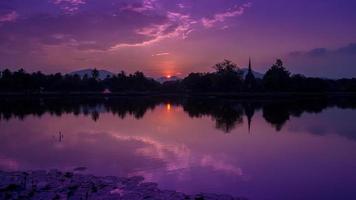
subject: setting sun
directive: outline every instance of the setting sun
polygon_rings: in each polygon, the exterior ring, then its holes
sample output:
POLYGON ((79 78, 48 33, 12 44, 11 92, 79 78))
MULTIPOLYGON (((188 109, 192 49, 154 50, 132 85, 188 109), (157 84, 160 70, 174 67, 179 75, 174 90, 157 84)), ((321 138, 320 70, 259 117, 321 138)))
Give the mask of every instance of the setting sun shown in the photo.
POLYGON ((166 104, 166 109, 167 111, 171 111, 171 104, 169 103, 166 104))

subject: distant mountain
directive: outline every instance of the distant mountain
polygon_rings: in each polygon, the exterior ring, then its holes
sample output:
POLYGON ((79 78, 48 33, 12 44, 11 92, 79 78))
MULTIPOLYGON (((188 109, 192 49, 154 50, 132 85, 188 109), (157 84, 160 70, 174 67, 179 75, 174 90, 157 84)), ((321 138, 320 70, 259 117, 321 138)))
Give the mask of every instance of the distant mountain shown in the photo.
MULTIPOLYGON (((89 77, 87 78, 91 78, 92 76, 93 69, 86 69, 82 70, 76 71, 69 73, 69 75, 78 75, 82 78, 86 75, 89 77)), ((99 77, 97 77, 101 80, 104 80, 107 76, 111 76, 110 77, 114 76, 114 73, 111 72, 106 70, 98 70, 99 72, 99 77)))
MULTIPOLYGON (((256 79, 257 78, 262 79, 264 75, 264 74, 257 72, 252 70, 252 72, 256 79)), ((248 68, 244 68, 240 69, 242 70, 244 74, 243 75, 244 79, 245 78, 248 72, 248 68)))
MULTIPOLYGON (((87 75, 90 79, 92 76, 93 69, 83 69, 85 70, 80 70, 69 73, 69 75, 73 75, 77 74, 78 75, 82 78, 87 74, 87 75)), ((167 82, 170 81, 175 81, 180 80, 182 79, 176 76, 173 76, 169 78, 164 76, 165 77, 160 77, 156 79, 155 80, 161 83, 167 82)), ((99 72, 99 78, 100 80, 104 80, 107 76, 111 76, 110 77, 114 76, 114 73, 111 72, 106 70, 98 70, 99 72)), ((264 74, 257 72, 253 71, 254 77, 262 79, 264 75, 264 74)), ((248 70, 247 68, 242 68, 244 79, 247 74, 248 70)))
POLYGON ((170 78, 166 77, 161 77, 156 79, 156 81, 160 82, 161 83, 167 82, 170 81, 175 81, 180 80, 182 79, 176 76, 171 76, 170 78))

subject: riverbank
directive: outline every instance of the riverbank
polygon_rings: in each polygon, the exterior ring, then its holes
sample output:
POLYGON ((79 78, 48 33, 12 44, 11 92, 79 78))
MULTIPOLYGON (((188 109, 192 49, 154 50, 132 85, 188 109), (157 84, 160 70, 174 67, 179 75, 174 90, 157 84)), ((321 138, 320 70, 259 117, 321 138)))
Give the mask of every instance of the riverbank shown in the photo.
POLYGON ((239 98, 244 99, 267 98, 275 99, 284 98, 293 98, 297 97, 301 98, 308 97, 339 97, 356 98, 356 92, 298 92, 234 92, 227 93, 223 92, 180 92, 176 93, 162 92, 114 92, 110 93, 94 92, 43 92, 39 93, 29 92, 10 92, 4 93, 0 93, 0 97, 154 97, 158 96, 173 97, 216 97, 239 98))
POLYGON ((15 172, 6 172, 0 171, 0 199, 8 199, 14 200, 18 199, 45 200, 60 200, 64 199, 69 200, 137 200, 145 199, 158 200, 211 200, 215 199, 222 200, 245 200, 245 198, 232 197, 228 195, 208 194, 204 194, 190 195, 174 191, 164 190, 159 189, 157 183, 145 182, 143 177, 137 176, 128 178, 120 177, 100 177, 71 172, 61 172, 57 170, 51 170, 49 171, 37 171, 15 172))

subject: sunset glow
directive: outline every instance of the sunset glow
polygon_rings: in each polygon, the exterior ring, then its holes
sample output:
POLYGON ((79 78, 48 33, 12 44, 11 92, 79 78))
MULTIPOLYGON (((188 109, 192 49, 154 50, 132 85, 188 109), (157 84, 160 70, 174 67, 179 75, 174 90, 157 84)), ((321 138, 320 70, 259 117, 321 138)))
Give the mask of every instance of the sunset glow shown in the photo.
POLYGON ((212 70, 211 66, 224 59, 230 59, 244 69, 247 65, 249 55, 253 58, 253 69, 259 72, 265 72, 277 58, 282 58, 292 73, 300 73, 310 76, 333 77, 356 77, 356 36, 356 11, 356 0, 333 1, 315 0, 288 1, 280 0, 267 1, 263 0, 137 0, 108 0, 104 1, 94 0, 13 0, 0 2, 0 69, 7 68, 14 70, 22 68, 30 72, 40 70, 47 73, 65 73, 87 68, 94 67, 117 73, 123 70, 129 73, 141 71, 151 77, 172 76, 178 71, 184 76, 192 72, 208 72, 212 70), (168 75, 167 70, 172 71, 168 75))

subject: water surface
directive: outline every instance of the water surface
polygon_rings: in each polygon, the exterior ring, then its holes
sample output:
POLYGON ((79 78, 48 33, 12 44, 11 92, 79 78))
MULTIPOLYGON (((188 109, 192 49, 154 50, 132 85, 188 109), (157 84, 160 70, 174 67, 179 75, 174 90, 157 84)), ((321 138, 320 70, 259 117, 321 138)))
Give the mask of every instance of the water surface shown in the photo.
POLYGON ((19 170, 52 169, 70 170, 84 166, 88 174, 125 176, 142 175, 149 181, 157 182, 162 189, 176 190, 191 194, 200 192, 223 193, 255 199, 356 199, 356 122, 355 101, 315 99, 288 101, 238 101, 207 98, 200 99, 142 98, 130 98, 98 99, 12 99, 2 100, 0 104, 0 170, 19 170))

